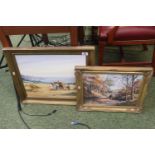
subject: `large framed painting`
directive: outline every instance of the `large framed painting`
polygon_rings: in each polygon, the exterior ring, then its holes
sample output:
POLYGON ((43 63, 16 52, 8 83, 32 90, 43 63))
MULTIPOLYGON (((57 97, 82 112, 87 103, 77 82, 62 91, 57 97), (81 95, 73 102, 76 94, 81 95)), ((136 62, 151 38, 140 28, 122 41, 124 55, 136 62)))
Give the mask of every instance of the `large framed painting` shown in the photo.
POLYGON ((76 105, 76 95, 75 76, 74 69, 76 65, 94 65, 95 61, 95 48, 92 46, 79 46, 77 47, 45 47, 23 48, 7 48, 3 49, 5 55, 7 59, 8 65, 13 78, 14 84, 21 101, 21 103, 35 103, 49 104, 53 104, 76 105))
POLYGON ((143 106, 144 97, 145 97, 148 85, 150 80, 152 76, 153 70, 151 67, 108 67, 84 66, 76 66, 76 73, 77 95, 77 106, 78 110, 83 111, 100 111, 123 112, 133 112, 137 113, 141 111, 143 106))

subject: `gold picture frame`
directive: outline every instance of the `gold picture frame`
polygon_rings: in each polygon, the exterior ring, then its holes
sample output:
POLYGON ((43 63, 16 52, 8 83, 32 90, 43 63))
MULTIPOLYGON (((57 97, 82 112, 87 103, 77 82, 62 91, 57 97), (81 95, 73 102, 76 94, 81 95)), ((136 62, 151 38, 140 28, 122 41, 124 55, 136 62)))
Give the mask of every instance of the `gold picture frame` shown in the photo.
POLYGON ((76 74, 77 96, 77 109, 80 111, 95 111, 118 112, 131 112, 138 113, 142 111, 144 98, 146 94, 149 82, 151 78, 153 73, 153 69, 150 67, 124 67, 114 66, 116 67, 110 66, 106 67, 102 66, 75 66, 76 74))
POLYGON ((30 104, 38 104, 36 103, 43 104, 53 104, 72 105, 76 105, 76 97, 75 76, 74 69, 75 65, 81 64, 86 65, 95 65, 95 46, 76 46, 74 47, 43 47, 21 48, 5 48, 3 49, 8 65, 10 71, 12 76, 15 87, 21 103, 30 104))

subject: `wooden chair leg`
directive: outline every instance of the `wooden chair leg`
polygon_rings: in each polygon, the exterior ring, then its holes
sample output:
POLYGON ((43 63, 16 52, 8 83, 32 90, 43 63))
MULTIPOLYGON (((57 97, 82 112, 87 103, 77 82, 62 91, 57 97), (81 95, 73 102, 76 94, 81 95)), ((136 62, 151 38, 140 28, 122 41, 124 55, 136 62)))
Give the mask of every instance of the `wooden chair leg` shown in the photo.
POLYGON ((71 46, 78 46, 78 27, 76 26, 72 26, 70 34, 71 35, 70 39, 71 37, 71 46))
POLYGON ((155 46, 154 44, 154 48, 152 60, 152 66, 154 71, 153 76, 155 76, 155 46))
POLYGON ((125 60, 123 48, 122 46, 118 47, 120 48, 120 50, 121 62, 125 62, 125 60))
POLYGON ((78 40, 81 46, 82 45, 84 44, 85 37, 85 33, 84 26, 78 26, 78 40))
POLYGON ((10 39, 8 35, 5 35, 3 31, 1 29, 0 32, 0 39, 3 46, 4 47, 12 47, 12 44, 10 39))
POLYGON ((148 49, 147 45, 143 44, 143 50, 145 51, 149 50, 148 49))
POLYGON ((98 26, 92 26, 92 42, 93 44, 97 44, 98 40, 98 26))
POLYGON ((99 50, 98 57, 98 62, 99 66, 102 66, 103 62, 104 51, 105 43, 103 41, 99 41, 99 47, 97 48, 99 48, 98 52, 99 50))
POLYGON ((42 38, 45 45, 48 45, 49 41, 48 36, 47 34, 42 34, 42 38))

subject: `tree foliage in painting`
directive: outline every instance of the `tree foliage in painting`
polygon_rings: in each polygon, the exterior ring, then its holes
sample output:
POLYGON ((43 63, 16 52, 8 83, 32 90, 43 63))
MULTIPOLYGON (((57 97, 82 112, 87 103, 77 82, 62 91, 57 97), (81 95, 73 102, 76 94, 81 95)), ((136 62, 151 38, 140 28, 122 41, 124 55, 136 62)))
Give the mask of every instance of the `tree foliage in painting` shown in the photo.
POLYGON ((139 75, 134 74, 130 74, 110 75, 106 75, 106 76, 98 74, 88 74, 84 76, 83 75, 84 94, 85 98, 91 99, 90 98, 96 99, 97 102, 106 102, 106 103, 115 105, 118 104, 125 104, 128 102, 134 102, 138 96, 140 91, 141 81, 142 83, 142 78, 139 78, 139 75), (115 84, 118 83, 118 76, 119 78, 120 84, 115 84))
POLYGON ((126 92, 126 101, 131 100, 135 99, 134 98, 134 94, 138 94, 139 93, 141 81, 138 79, 138 75, 132 74, 134 75, 129 74, 131 75, 128 74, 126 76, 125 74, 122 78, 122 82, 124 85, 124 89, 126 92))
POLYGON ((84 82, 84 86, 85 96, 88 97, 102 96, 106 94, 109 90, 108 84, 109 85, 111 85, 111 81, 110 80, 108 81, 107 79, 107 81, 99 76, 100 75, 94 75, 90 76, 85 76, 83 79, 84 82))

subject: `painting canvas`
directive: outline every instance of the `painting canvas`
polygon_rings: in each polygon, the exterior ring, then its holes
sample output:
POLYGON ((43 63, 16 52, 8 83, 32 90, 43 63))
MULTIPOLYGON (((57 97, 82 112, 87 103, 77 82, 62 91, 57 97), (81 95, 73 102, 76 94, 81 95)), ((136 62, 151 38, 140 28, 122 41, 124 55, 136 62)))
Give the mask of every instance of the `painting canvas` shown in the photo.
POLYGON ((82 65, 86 65, 86 56, 84 55, 16 55, 15 57, 24 86, 24 87, 26 91, 27 97, 46 98, 66 98, 64 97, 75 98, 76 96, 75 81, 74 70, 74 66, 78 64, 82 65))
POLYGON ((61 47, 46 47, 14 48, 7 48, 3 49, 5 56, 7 60, 9 69, 12 76, 13 81, 17 96, 22 104, 45 104, 68 105, 76 105, 77 92, 76 88, 75 69, 74 69, 76 65, 91 66, 95 64, 95 46, 63 46, 61 47))
POLYGON ((90 104, 94 103, 99 105, 112 106, 122 106, 120 105, 128 106, 135 105, 138 99, 142 85, 144 77, 143 75, 139 74, 108 74, 104 73, 106 74, 83 74, 84 94, 85 105, 86 104, 90 104))
POLYGON ((77 95, 77 106, 78 110, 83 111, 96 111, 119 112, 133 112, 137 113, 141 112, 141 111, 143 107, 144 97, 145 97, 149 82, 152 76, 153 70, 151 67, 123 67, 117 66, 119 67, 113 66, 77 66, 75 67, 76 73, 77 95))

